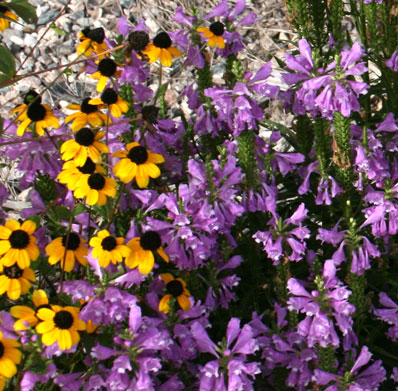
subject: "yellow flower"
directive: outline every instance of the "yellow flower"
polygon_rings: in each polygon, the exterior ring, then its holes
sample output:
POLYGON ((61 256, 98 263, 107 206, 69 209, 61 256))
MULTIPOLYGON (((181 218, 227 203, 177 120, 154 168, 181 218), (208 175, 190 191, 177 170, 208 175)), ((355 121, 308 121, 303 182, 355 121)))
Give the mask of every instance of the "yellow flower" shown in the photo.
POLYGON ((120 77, 121 71, 117 69, 117 64, 113 60, 109 58, 105 58, 100 61, 98 65, 98 71, 94 73, 89 76, 91 78, 98 79, 98 81, 96 89, 98 92, 102 92, 104 90, 107 83, 110 78, 114 76, 116 77, 120 77))
POLYGON ((180 278, 175 278, 169 273, 160 274, 163 281, 166 285, 166 290, 167 294, 160 300, 158 310, 165 313, 169 313, 169 302, 172 297, 176 298, 177 302, 181 308, 185 311, 189 310, 191 305, 189 300, 190 292, 186 288, 186 282, 180 278))
POLYGON ((125 262, 128 267, 132 269, 138 266, 140 273, 145 274, 150 273, 153 268, 155 259, 153 252, 156 251, 159 256, 166 262, 169 262, 169 258, 164 251, 161 245, 161 241, 160 237, 158 233, 154 231, 148 231, 143 234, 142 237, 138 237, 134 238, 127 243, 127 246, 131 251, 130 255, 127 257, 125 262))
POLYGON ((36 229, 36 224, 30 220, 26 220, 22 225, 16 220, 8 220, 4 226, 0 226, 0 255, 2 255, 0 262, 4 266, 9 267, 17 263, 20 268, 24 269, 30 266, 31 260, 35 261, 38 257, 40 252, 36 244, 36 238, 32 235, 36 229))
MULTIPOLYGON (((80 43, 77 48, 77 52, 85 55, 86 56, 91 56, 94 51, 97 55, 109 49, 106 42, 104 41, 105 37, 104 29, 101 27, 99 28, 91 29, 87 28, 81 31, 79 34, 80 43)), ((104 55, 99 56, 100 59, 104 57, 104 55)))
POLYGON ((138 186, 141 188, 148 186, 149 181, 149 177, 154 178, 159 177, 161 173, 159 168, 156 165, 164 162, 164 157, 160 154, 153 153, 143 147, 137 142, 126 144, 126 151, 117 151, 111 156, 116 157, 122 157, 122 159, 114 165, 114 174, 124 183, 129 183, 135 178, 138 186))
POLYGON ((50 308, 48 298, 46 292, 40 289, 33 291, 32 298, 33 303, 36 308, 36 310, 26 306, 15 306, 11 307, 10 312, 11 316, 18 319, 14 324, 14 329, 17 331, 26 330, 30 327, 34 327, 39 321, 37 317, 37 313, 40 308, 50 308))
POLYGON ((61 350, 67 350, 80 341, 80 336, 78 332, 86 329, 86 325, 82 320, 78 319, 79 308, 70 306, 63 307, 56 305, 51 305, 51 309, 47 308, 40 308, 36 316, 42 321, 36 327, 36 331, 40 334, 42 334, 42 343, 48 346, 53 345, 56 341, 61 350))
POLYGON ((0 376, 0 391, 3 391, 5 387, 7 380, 8 379, 3 376, 0 376))
POLYGON ((85 240, 80 238, 79 235, 73 232, 69 232, 69 236, 65 235, 63 237, 59 237, 55 239, 49 244, 45 248, 46 253, 49 257, 48 262, 53 265, 61 261, 61 268, 67 272, 70 272, 75 267, 76 258, 80 264, 84 266, 88 264, 86 257, 88 253, 88 248, 84 246, 85 240))
POLYGON ((222 36, 224 32, 224 24, 220 22, 215 22, 211 24, 209 28, 207 27, 201 27, 197 28, 197 32, 202 32, 204 37, 208 39, 208 42, 209 46, 213 47, 217 46, 221 49, 225 49, 225 42, 222 36))
POLYGON ((16 374, 17 370, 16 365, 21 362, 22 355, 21 351, 15 348, 20 347, 20 343, 13 339, 3 339, 3 334, 0 330, 0 376, 7 378, 11 378, 16 374))
POLYGON ((109 121, 108 117, 104 113, 100 112, 97 105, 92 105, 88 103, 91 98, 89 97, 83 100, 81 105, 72 104, 67 106, 68 109, 73 110, 80 110, 76 113, 74 113, 66 117, 64 122, 67 123, 73 120, 71 128, 75 132, 81 129, 88 123, 93 127, 97 127, 108 123, 109 121))
POLYGON ((102 92, 101 97, 89 100, 89 104, 96 105, 108 105, 109 108, 112 115, 117 118, 121 117, 123 113, 127 112, 129 108, 129 104, 119 96, 115 90, 111 88, 107 88, 102 92))
POLYGON ((31 282, 36 281, 36 278, 33 270, 29 268, 22 269, 16 264, 9 267, 5 267, 0 265, 0 272, 2 273, 0 276, 0 295, 2 295, 6 292, 9 299, 13 300, 17 300, 22 294, 26 294, 29 290, 31 286, 31 282))
MULTIPOLYGON (((12 12, 11 12, 9 8, 5 6, 0 6, 0 13, 15 21, 19 18, 12 12)), ((10 23, 10 21, 0 16, 0 31, 2 32, 9 27, 10 23)))
POLYGON ((33 122, 35 123, 35 129, 38 135, 44 135, 44 128, 52 127, 59 128, 58 118, 52 113, 51 108, 47 105, 42 104, 37 101, 28 106, 26 112, 24 111, 17 117, 17 121, 22 121, 19 125, 17 129, 17 135, 22 136, 25 132, 29 125, 33 122))
POLYGON ((92 254, 93 258, 98 258, 98 262, 101 267, 106 268, 111 261, 114 264, 122 262, 123 258, 127 257, 130 253, 130 249, 124 244, 124 238, 120 237, 116 238, 110 235, 110 233, 106 230, 102 230, 98 232, 97 236, 92 238, 88 244, 93 247, 92 254))
POLYGON ((19 117, 18 116, 18 120, 22 121, 26 119, 27 117, 27 111, 28 107, 32 102, 36 103, 41 103, 41 96, 33 90, 29 90, 26 94, 24 98, 24 103, 10 111, 10 114, 18 113, 19 117))
POLYGON ((81 177, 77 184, 73 195, 77 198, 81 198, 86 197, 86 201, 88 205, 94 205, 103 206, 107 202, 107 197, 114 197, 116 194, 116 182, 114 179, 106 177, 99 173, 94 173, 88 176, 85 175, 81 177))
POLYGON ((63 166, 63 170, 58 174, 57 178, 61 184, 65 184, 71 191, 75 190, 78 183, 82 176, 86 175, 87 177, 92 174, 96 172, 104 173, 105 171, 101 166, 94 163, 90 157, 88 157, 84 165, 80 167, 72 160, 65 162, 63 166))
POLYGON ((147 55, 150 63, 156 62, 158 58, 164 66, 172 66, 172 57, 180 56, 181 53, 176 47, 172 46, 172 42, 169 35, 165 32, 160 32, 153 40, 153 42, 148 43, 147 47, 142 52, 142 54, 147 55))
POLYGON ((87 158, 89 157, 96 163, 101 162, 101 156, 100 152, 107 153, 109 152, 109 148, 104 144, 97 141, 106 134, 103 132, 94 133, 90 128, 83 128, 75 133, 75 138, 65 141, 61 146, 60 150, 62 159, 66 161, 67 160, 73 159, 77 166, 83 166, 86 162, 87 158))

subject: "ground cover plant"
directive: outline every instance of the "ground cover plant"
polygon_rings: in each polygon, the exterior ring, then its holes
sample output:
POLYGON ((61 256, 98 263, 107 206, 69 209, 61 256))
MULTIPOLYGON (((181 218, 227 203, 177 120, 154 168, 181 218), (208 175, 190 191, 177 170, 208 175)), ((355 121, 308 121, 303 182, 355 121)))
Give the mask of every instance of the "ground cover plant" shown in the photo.
MULTIPOLYGON (((289 21, 298 35, 289 53, 250 72, 245 69, 245 41, 240 30, 254 25, 257 15, 241 0, 231 3, 224 0, 207 14, 198 9, 175 9, 174 20, 181 28, 151 35, 144 19, 135 24, 122 17, 115 32, 96 27, 83 29, 76 38, 76 61, 57 68, 62 73, 95 81, 91 95, 70 103, 66 111, 48 103, 49 90, 27 92, 2 124, 1 145, 4 166, 12 160, 22 174, 17 189, 30 189, 30 205, 16 217, 1 209, 0 242, 0 390, 116 391, 133 390, 177 391, 182 390, 217 391, 282 390, 373 391, 398 389, 397 341, 398 337, 397 252, 398 212, 398 106, 397 1, 285 0, 289 21), (263 111, 274 100, 282 102, 286 115, 294 118, 289 125, 273 122, 263 111), (168 105, 166 95, 184 75, 183 86, 176 104, 168 105), (269 82, 277 63, 283 74, 279 84, 269 82), (79 76, 70 70, 75 63, 80 65, 79 76), (222 68, 222 78, 215 78, 215 69, 222 68)), ((12 23, 35 23, 34 8, 23 0, 0 4, 0 30, 4 31, 12 23)), ((0 87, 20 82, 27 76, 16 73, 18 61, 4 45, 0 47, 0 87)), ((0 184, 0 204, 9 199, 7 184, 0 184)))

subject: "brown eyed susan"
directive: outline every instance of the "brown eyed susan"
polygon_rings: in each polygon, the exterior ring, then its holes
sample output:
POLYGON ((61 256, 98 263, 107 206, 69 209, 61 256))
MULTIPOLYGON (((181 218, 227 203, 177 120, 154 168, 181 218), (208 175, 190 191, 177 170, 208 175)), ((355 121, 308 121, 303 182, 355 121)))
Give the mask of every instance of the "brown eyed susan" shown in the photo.
POLYGON ((0 226, 0 256, 2 256, 0 262, 3 266, 10 267, 16 263, 22 269, 29 267, 31 260, 34 261, 38 258, 40 252, 36 244, 36 239, 33 235, 36 229, 36 225, 32 220, 27 220, 21 224, 16 220, 10 220, 6 222, 4 226, 0 226))
POLYGON ((88 253, 88 248, 84 244, 87 242, 76 233, 70 231, 69 235, 65 235, 57 238, 47 245, 45 249, 46 253, 49 257, 48 262, 53 265, 59 262, 61 263, 61 267, 64 271, 69 272, 74 268, 76 260, 82 265, 85 266, 88 264, 86 257, 88 253))
POLYGON ((113 170, 115 175, 124 183, 130 183, 135 177, 138 187, 143 188, 149 185, 149 177, 154 178, 159 177, 161 173, 159 168, 156 165, 164 162, 164 157, 160 154, 153 153, 147 149, 143 147, 137 142, 126 144, 126 151, 117 151, 111 156, 123 158, 118 162, 116 163, 113 170))
POLYGON ((66 161, 73 159, 77 166, 83 166, 89 156, 95 163, 101 162, 101 152, 106 153, 110 152, 108 146, 98 141, 106 134, 103 132, 95 132, 88 128, 83 128, 76 132, 73 139, 65 141, 61 146, 60 150, 62 159, 66 161))
POLYGON ((156 251, 157 253, 165 262, 169 262, 169 259, 167 255, 164 251, 161 245, 161 239, 159 235, 156 231, 149 231, 144 233, 141 237, 134 238, 127 243, 127 246, 131 251, 125 262, 126 266, 132 269, 138 266, 139 272, 142 274, 147 274, 151 272, 153 268, 155 259, 153 252, 156 251))
POLYGON ((108 117, 98 109, 98 105, 94 105, 87 103, 92 99, 89 97, 84 99, 80 105, 72 104, 67 106, 68 109, 73 110, 78 110, 78 112, 70 115, 65 118, 65 123, 72 121, 72 131, 76 132, 81 129, 86 125, 89 124, 93 127, 97 127, 108 123, 108 117))
POLYGON ((54 115, 51 109, 48 105, 42 104, 37 101, 28 106, 26 112, 24 111, 17 117, 17 121, 22 121, 19 125, 17 129, 17 135, 22 136, 28 128, 30 132, 29 126, 32 122, 35 124, 34 128, 37 134, 41 136, 44 135, 44 129, 51 127, 55 128, 59 128, 58 118, 54 116, 54 115))
POLYGON ((16 365, 21 362, 22 355, 21 351, 16 349, 22 345, 17 341, 13 339, 7 339, 3 338, 3 334, 0 330, 0 376, 7 378, 11 378, 17 373, 17 369, 16 365))
POLYGON ((31 286, 31 282, 37 281, 33 270, 29 268, 22 269, 16 263, 8 267, 0 265, 0 295, 7 293, 8 298, 12 300, 17 300, 22 294, 26 294, 29 290, 31 286))
POLYGON ((88 157, 84 165, 82 166, 77 165, 73 159, 64 163, 62 170, 57 177, 60 183, 65 184, 69 190, 74 191, 76 188, 77 184, 83 175, 87 175, 88 176, 96 172, 104 173, 106 171, 99 165, 94 163, 90 157, 88 157))
POLYGON ((130 249, 124 244, 124 237, 118 237, 116 238, 110 234, 107 230, 102 230, 98 232, 97 236, 92 238, 88 244, 93 247, 92 254, 93 257, 98 259, 99 266, 106 268, 111 261, 114 265, 115 264, 122 262, 123 258, 127 257, 130 253, 130 249))
POLYGON ((169 302, 172 297, 176 299, 179 306, 185 311, 189 310, 191 305, 189 300, 190 292, 186 288, 186 283, 183 279, 179 278, 175 278, 169 273, 159 274, 166 286, 166 295, 160 300, 158 310, 167 314, 170 310, 169 306, 169 302))
POLYGON ((102 92, 104 90, 107 83, 113 76, 117 78, 121 76, 121 71, 117 69, 117 65, 115 61, 109 58, 103 58, 98 64, 98 71, 94 73, 89 76, 91 78, 97 79, 98 81, 96 89, 98 92, 102 92))
POLYGON ((36 316, 42 321, 36 325, 36 329, 37 333, 42 334, 42 341, 46 346, 50 346, 57 342, 60 349, 65 350, 69 349, 80 341, 80 336, 78 332, 86 329, 86 324, 78 318, 79 312, 79 308, 70 306, 63 307, 56 305, 51 305, 51 308, 40 308, 36 316))
MULTIPOLYGON (((17 15, 14 14, 8 7, 4 6, 0 6, 0 13, 11 19, 15 21, 18 19, 17 15)), ((9 28, 10 22, 9 20, 4 18, 0 15, 0 31, 3 32, 4 32, 5 29, 9 28)))
POLYGON ((86 175, 81 177, 77 184, 73 195, 77 198, 81 198, 86 197, 86 203, 89 205, 96 205, 101 206, 105 205, 108 197, 114 197, 116 194, 116 182, 113 178, 109 178, 97 172, 87 176, 86 175))
POLYGON ((160 32, 153 40, 153 42, 149 42, 146 48, 142 50, 142 54, 146 55, 151 63, 155 62, 159 59, 162 65, 167 66, 172 66, 172 58, 177 56, 181 56, 181 53, 176 47, 172 46, 172 42, 170 36, 165 32, 160 32))
POLYGON ((23 104, 18 106, 10 111, 10 114, 18 113, 19 117, 18 118, 21 122, 27 118, 27 110, 29 105, 33 102, 41 103, 41 96, 33 90, 29 90, 26 94, 24 98, 24 102, 23 104))
POLYGON ((26 306, 15 306, 11 307, 10 312, 11 316, 18 319, 14 324, 14 329, 17 331, 26 330, 30 327, 34 327, 39 321, 37 317, 37 313, 40 308, 50 308, 49 301, 46 292, 40 289, 33 291, 32 298, 33 303, 36 309, 31 308, 26 306))
POLYGON ((102 93, 100 98, 91 99, 88 104, 99 105, 104 105, 104 104, 108 106, 111 113, 114 117, 118 118, 122 116, 122 114, 127 112, 129 108, 129 104, 119 96, 115 90, 111 88, 106 88, 102 93))
POLYGON ((209 46, 212 47, 218 46, 221 50, 225 48, 225 42, 222 36, 223 36, 225 29, 225 28, 224 24, 218 21, 213 23, 208 27, 201 27, 197 28, 197 31, 203 33, 203 37, 205 37, 208 41, 209 46))
MULTIPOLYGON (((104 29, 102 27, 93 29, 86 28, 79 33, 79 38, 81 42, 80 43, 77 48, 77 52, 85 55, 86 56, 90 56, 94 53, 99 54, 109 49, 107 44, 105 41, 105 34, 104 29)), ((104 57, 104 55, 100 55, 100 59, 104 57)))

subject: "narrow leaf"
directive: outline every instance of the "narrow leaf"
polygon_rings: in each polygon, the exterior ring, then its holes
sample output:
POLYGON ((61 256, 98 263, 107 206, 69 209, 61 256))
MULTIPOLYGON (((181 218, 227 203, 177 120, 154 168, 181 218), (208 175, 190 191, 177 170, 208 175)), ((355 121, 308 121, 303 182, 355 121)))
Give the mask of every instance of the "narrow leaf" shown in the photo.
POLYGON ((1 72, 10 77, 12 77, 15 73, 15 60, 13 54, 4 46, 0 46, 0 72, 1 72))

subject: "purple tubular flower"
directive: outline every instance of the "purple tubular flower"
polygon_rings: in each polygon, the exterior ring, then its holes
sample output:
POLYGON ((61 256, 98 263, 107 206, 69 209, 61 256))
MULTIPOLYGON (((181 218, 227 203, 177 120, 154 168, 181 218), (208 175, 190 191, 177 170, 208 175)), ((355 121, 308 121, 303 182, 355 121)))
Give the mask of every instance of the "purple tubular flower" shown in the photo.
POLYGON ((393 70, 395 72, 397 72, 398 70, 398 52, 396 51, 394 51, 391 57, 391 58, 386 61, 386 66, 393 70))

